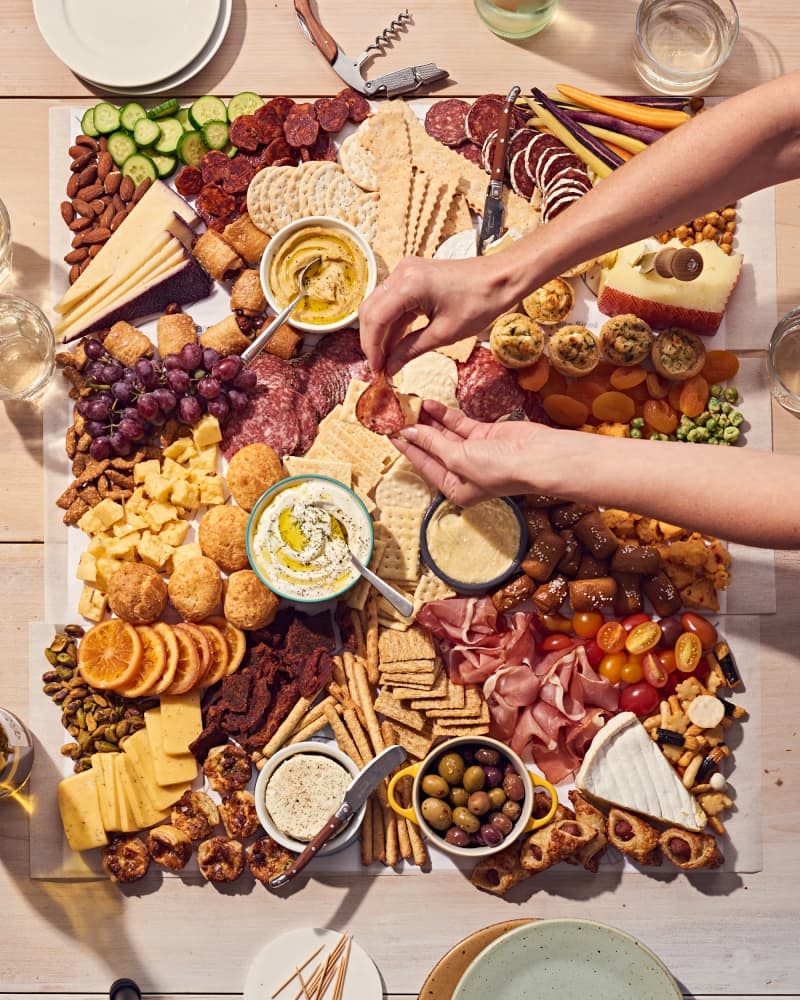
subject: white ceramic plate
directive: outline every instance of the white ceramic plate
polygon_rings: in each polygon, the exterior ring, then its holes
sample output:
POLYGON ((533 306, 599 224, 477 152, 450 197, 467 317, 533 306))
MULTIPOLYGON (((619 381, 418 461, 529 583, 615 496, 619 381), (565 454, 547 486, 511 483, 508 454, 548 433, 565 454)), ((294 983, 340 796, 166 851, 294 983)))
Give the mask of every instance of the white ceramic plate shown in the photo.
POLYGON ((590 997, 595 1000, 680 1000, 681 993, 668 970, 657 956, 634 938, 609 926, 589 921, 564 919, 560 920, 544 920, 513 930, 486 947, 466 970, 453 995, 454 1000, 527 1000, 534 996, 539 1000, 561 1000, 565 997, 590 997))
POLYGON ((136 87, 110 87, 88 78, 86 82, 92 86, 112 92, 116 95, 127 97, 138 97, 159 94, 171 96, 170 92, 190 79, 202 70, 214 56, 220 47, 229 27, 232 10, 232 0, 221 0, 220 10, 210 38, 198 56, 177 73, 167 78, 136 87))
POLYGON ((209 41, 218 20, 223 0, 140 0, 134 5, 110 3, 105 0, 34 0, 34 12, 40 32, 53 52, 77 74, 108 87, 139 87, 172 76, 195 60, 209 41))
MULTIPOLYGON (((342 936, 338 931, 316 928, 300 928, 287 932, 273 939, 264 946, 251 964, 244 987, 243 1000, 264 1000, 272 995, 278 988, 321 944, 325 948, 302 972, 305 982, 309 979, 318 961, 329 954, 342 936)), ((372 960, 356 941, 352 940, 342 1000, 382 1000, 383 990, 380 976, 372 960)), ((300 991, 300 983, 296 980, 280 995, 292 997, 300 991)))

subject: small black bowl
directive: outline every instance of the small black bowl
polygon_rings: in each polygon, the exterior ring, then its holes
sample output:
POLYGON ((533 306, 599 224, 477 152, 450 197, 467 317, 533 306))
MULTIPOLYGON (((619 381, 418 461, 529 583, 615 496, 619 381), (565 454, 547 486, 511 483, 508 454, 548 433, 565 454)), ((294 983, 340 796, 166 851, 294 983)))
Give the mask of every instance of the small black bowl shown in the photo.
POLYGON ((425 513, 420 530, 420 547, 423 560, 436 576, 458 593, 467 595, 482 594, 497 588, 518 572, 528 547, 528 537, 526 521, 518 504, 514 499, 506 496, 499 498, 511 508, 517 520, 520 530, 520 542, 517 554, 505 572, 495 578, 477 583, 467 583, 453 579, 441 570, 430 553, 427 540, 427 530, 430 521, 436 511, 447 498, 442 494, 438 494, 425 513))

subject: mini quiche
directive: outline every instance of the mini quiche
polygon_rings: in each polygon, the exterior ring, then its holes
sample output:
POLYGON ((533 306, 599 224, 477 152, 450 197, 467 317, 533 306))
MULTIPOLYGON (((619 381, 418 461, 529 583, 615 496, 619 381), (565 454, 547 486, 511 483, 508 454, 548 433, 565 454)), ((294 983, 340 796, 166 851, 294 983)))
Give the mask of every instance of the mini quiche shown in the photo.
POLYGON ((526 297, 523 301, 523 307, 528 316, 534 320, 545 325, 554 325, 564 321, 572 310, 575 303, 575 294, 571 285, 559 276, 549 281, 526 297))
POLYGON ((565 376, 577 378, 587 375, 597 366, 600 360, 600 351, 597 341, 592 333, 587 327, 575 324, 562 327, 551 334, 548 345, 548 353, 551 366, 565 376))
POLYGON ((652 361, 656 371, 666 379, 674 381, 685 381, 699 374, 705 362, 705 348, 700 337, 689 331, 678 327, 672 327, 662 331, 652 346, 652 361))
POLYGON ((537 362, 543 353, 545 341, 544 333, 534 321, 521 313, 512 312, 500 316, 494 323, 491 330, 489 344, 491 352, 496 361, 509 368, 520 368, 527 367, 537 362))
POLYGON ((653 341, 652 330, 648 324, 633 314, 623 314, 609 318, 600 329, 599 338, 600 351, 604 359, 618 366, 632 366, 640 364, 649 357, 653 341))

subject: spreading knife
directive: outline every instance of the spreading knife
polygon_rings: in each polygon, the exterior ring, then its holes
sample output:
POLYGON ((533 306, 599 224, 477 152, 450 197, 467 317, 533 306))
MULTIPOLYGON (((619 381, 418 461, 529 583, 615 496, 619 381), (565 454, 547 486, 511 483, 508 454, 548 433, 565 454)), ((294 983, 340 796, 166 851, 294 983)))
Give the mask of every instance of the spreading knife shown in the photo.
POLYGON ((342 803, 287 871, 271 879, 268 884, 270 889, 276 889, 285 885, 293 878, 316 856, 319 851, 363 805, 369 796, 382 781, 406 760, 407 752, 401 745, 393 745, 386 749, 365 766, 346 791, 342 803))
POLYGON ((504 207, 502 199, 503 185, 507 158, 508 142, 511 130, 511 121, 516 100, 520 93, 520 88, 516 86, 509 91, 498 124, 497 135, 491 163, 490 180, 484 205, 482 225, 478 241, 478 255, 484 253, 489 243, 497 239, 501 232, 504 214, 504 207))

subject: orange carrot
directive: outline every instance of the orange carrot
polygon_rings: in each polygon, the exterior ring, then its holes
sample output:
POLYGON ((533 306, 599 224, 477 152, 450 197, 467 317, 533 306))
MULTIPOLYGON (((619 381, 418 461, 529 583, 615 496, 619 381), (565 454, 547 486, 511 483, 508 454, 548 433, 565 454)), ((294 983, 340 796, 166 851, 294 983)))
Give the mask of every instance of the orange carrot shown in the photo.
POLYGON ((624 160, 630 160, 634 154, 628 150, 623 148, 608 140, 604 139, 603 141, 606 146, 624 160))
POLYGON ((652 108, 600 96, 569 85, 557 84, 557 89, 568 100, 590 109, 614 116, 622 120, 659 129, 672 129, 689 120, 691 116, 683 111, 666 109, 652 108))

